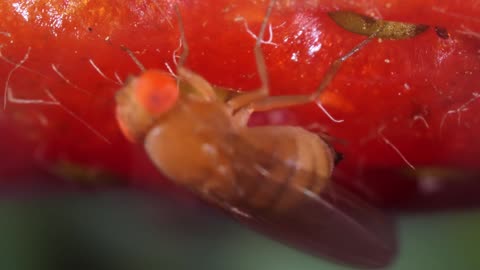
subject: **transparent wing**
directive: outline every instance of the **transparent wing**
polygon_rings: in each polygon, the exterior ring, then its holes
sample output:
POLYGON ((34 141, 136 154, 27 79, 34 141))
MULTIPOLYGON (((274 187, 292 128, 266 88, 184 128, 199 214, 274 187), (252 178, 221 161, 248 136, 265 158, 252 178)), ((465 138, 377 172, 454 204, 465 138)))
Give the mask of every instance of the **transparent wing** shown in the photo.
MULTIPOLYGON (((351 265, 356 267, 373 268, 383 267, 389 264, 395 256, 396 246, 394 225, 391 219, 356 196, 335 183, 331 182, 318 194, 311 191, 306 185, 300 186, 287 181, 278 181, 275 175, 296 173, 296 177, 303 177, 307 179, 313 176, 312 172, 300 171, 291 162, 287 162, 281 158, 281 150, 275 151, 267 151, 233 136, 231 142, 225 142, 225 147, 234 151, 232 162, 239 173, 236 181, 242 181, 241 186, 255 186, 255 191, 244 192, 238 201, 232 202, 218 202, 220 206, 242 222, 247 224, 256 230, 315 255, 327 258, 338 263, 351 265), (270 200, 270 204, 265 207, 254 207, 247 201, 252 201, 252 195, 261 198, 272 194, 271 190, 276 190, 277 199, 270 200), (289 198, 300 198, 291 208, 281 211, 275 211, 275 204, 282 204, 282 198, 287 193, 289 198), (268 172, 269 168, 278 168, 278 164, 282 164, 280 171, 268 172)), ((272 142, 259 142, 259 145, 267 145, 272 142)))

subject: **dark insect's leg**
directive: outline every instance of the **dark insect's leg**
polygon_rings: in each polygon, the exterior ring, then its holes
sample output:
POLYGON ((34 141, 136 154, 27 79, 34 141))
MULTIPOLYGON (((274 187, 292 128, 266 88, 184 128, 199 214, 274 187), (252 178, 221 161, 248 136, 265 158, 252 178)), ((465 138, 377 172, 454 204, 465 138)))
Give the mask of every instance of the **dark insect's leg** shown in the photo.
POLYGON ((189 53, 189 48, 188 43, 185 36, 185 32, 183 20, 179 10, 178 5, 175 5, 175 9, 178 17, 178 22, 181 39, 181 43, 183 47, 183 50, 179 60, 177 69, 177 73, 180 79, 183 80, 192 86, 194 90, 198 92, 205 100, 210 101, 216 100, 217 96, 212 86, 208 81, 198 74, 184 67, 185 62, 187 57, 189 53))
POLYGON ((189 53, 189 46, 185 36, 185 31, 183 19, 179 9, 178 4, 175 4, 175 10, 177 14, 178 22, 178 26, 180 34, 181 43, 183 48, 182 53, 179 59, 178 66, 178 68, 182 68, 184 65, 187 57, 189 53))

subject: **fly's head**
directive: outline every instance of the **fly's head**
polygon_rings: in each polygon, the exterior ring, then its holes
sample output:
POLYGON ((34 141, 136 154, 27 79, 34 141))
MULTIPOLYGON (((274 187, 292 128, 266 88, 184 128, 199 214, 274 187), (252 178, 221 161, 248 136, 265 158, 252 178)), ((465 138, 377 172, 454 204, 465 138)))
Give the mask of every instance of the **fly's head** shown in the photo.
POLYGON ((169 74, 165 72, 157 70, 147 70, 137 77, 130 78, 124 87, 116 93, 116 118, 122 132, 130 142, 142 142, 145 136, 155 123, 173 107, 178 99, 179 93, 176 80, 169 74))

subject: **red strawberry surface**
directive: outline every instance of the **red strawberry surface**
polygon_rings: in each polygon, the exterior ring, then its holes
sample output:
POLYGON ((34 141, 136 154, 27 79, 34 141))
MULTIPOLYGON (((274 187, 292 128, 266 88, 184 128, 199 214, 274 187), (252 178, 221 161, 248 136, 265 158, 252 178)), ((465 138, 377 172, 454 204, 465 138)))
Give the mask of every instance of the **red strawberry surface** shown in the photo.
MULTIPOLYGON (((269 22, 265 41, 262 46, 266 59, 272 95, 312 93, 319 84, 330 63, 366 38, 348 31, 333 22, 326 12, 338 10, 350 10, 379 19, 430 25, 426 32, 405 40, 375 40, 346 61, 321 98, 323 105, 333 118, 344 122, 335 122, 313 103, 255 115, 251 124, 284 124, 299 125, 327 133, 338 151, 344 154, 344 160, 336 167, 335 179, 379 206, 421 209, 428 207, 469 206, 480 202, 480 140, 480 18, 480 5, 475 1, 396 1, 294 1, 282 0, 277 3, 269 22)), ((9 0, 0 2, 0 89, 2 104, 0 111, 0 176, 5 185, 32 185, 31 181, 22 180, 25 171, 45 170, 49 172, 71 174, 64 164, 73 164, 81 170, 98 170, 121 176, 126 182, 148 186, 152 184, 167 188, 168 182, 152 166, 140 146, 129 143, 122 134, 114 117, 115 104, 114 95, 128 77, 137 75, 141 72, 121 46, 129 48, 145 67, 164 70, 175 69, 175 58, 182 50, 173 0, 94 1, 65 0, 19 1, 9 0)), ((260 86, 253 51, 256 35, 265 15, 266 1, 222 0, 196 1, 179 1, 190 51, 186 65, 215 85, 247 91, 260 86)))

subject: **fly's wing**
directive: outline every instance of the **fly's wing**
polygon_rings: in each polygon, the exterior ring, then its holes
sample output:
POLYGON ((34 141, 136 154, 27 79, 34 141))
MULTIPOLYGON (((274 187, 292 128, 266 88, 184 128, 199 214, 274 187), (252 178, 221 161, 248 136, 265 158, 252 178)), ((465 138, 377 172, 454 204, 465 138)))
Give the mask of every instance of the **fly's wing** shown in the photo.
POLYGON ((342 264, 365 268, 376 268, 383 267, 391 263, 396 253, 396 246, 394 225, 390 218, 360 199, 337 184, 330 182, 318 195, 305 187, 289 183, 280 183, 267 171, 281 163, 286 172, 294 172, 301 177, 312 177, 312 172, 298 170, 294 165, 279 158, 280 154, 259 149, 239 138, 234 138, 229 142, 224 142, 225 146, 231 150, 233 145, 234 152, 232 162, 240 173, 242 179, 235 180, 259 185, 258 189, 267 188, 278 190, 278 201, 273 203, 281 203, 281 194, 289 193, 290 197, 300 198, 293 208, 283 211, 276 211, 271 207, 258 208, 242 202, 251 201, 252 192, 244 193, 237 202, 219 202, 220 206, 232 214, 242 222, 251 226, 255 229, 276 239, 304 250, 312 254, 323 257, 342 264))

